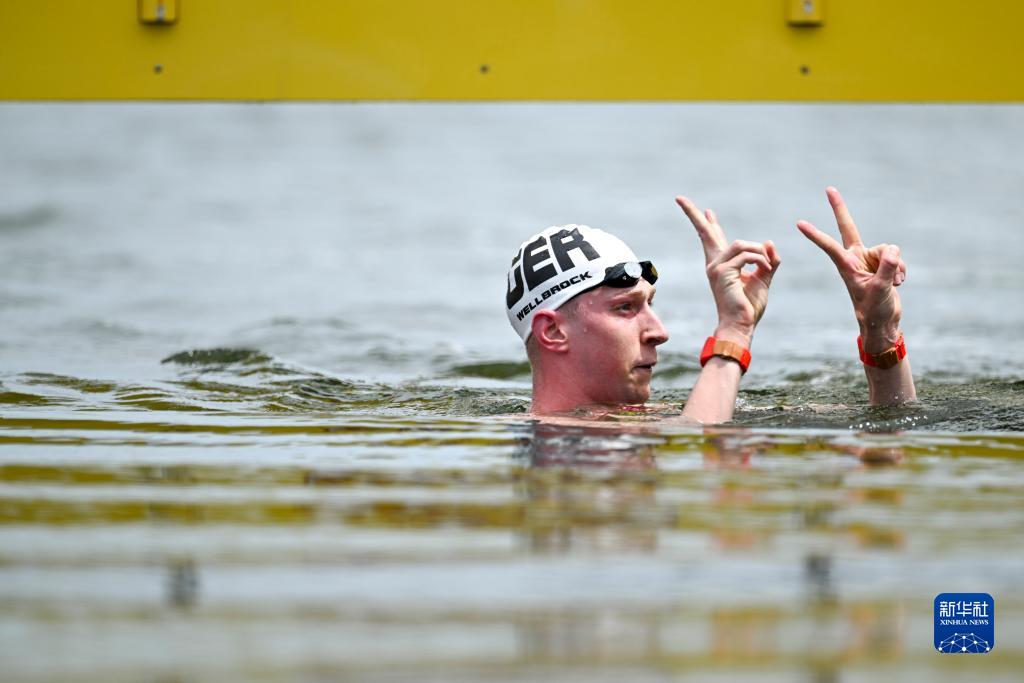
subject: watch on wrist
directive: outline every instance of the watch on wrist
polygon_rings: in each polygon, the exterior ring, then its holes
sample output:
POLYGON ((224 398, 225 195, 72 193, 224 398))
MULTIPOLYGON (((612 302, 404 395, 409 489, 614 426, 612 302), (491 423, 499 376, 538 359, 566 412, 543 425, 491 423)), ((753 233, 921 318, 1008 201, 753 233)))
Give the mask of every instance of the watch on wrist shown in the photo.
POLYGON ((891 347, 877 354, 869 354, 864 350, 862 336, 858 336, 857 341, 860 358, 861 362, 868 366, 883 369, 888 369, 898 364, 906 357, 907 353, 904 338, 902 332, 899 332, 895 344, 891 347))
POLYGON ((743 374, 747 371, 751 360, 751 355, 748 349, 735 342, 708 337, 700 355, 700 363, 703 368, 713 355, 721 357, 737 362, 740 366, 743 374))

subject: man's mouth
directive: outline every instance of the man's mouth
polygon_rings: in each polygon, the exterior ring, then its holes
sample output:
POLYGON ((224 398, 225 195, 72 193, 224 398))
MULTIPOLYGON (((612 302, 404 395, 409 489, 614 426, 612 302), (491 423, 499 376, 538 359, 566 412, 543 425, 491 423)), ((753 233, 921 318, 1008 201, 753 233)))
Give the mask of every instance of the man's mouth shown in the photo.
POLYGON ((636 365, 635 369, 645 370, 649 372, 653 371, 653 367, 657 364, 657 361, 653 361, 648 363, 641 363, 636 365))

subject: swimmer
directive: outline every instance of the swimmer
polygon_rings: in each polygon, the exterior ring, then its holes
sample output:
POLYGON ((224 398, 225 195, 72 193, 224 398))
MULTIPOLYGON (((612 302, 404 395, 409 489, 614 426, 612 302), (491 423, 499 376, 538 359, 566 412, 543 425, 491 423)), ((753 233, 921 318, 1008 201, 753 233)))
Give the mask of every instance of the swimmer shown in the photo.
MULTIPOLYGON (((506 309, 511 324, 524 342, 532 372, 533 398, 530 413, 539 416, 580 414, 595 417, 630 406, 641 406, 650 398, 650 382, 657 360, 657 348, 670 337, 653 308, 658 273, 652 261, 640 261, 625 243, 605 231, 582 225, 552 226, 525 241, 514 257, 507 277, 506 309)), ((749 365, 751 340, 767 304, 768 290, 782 260, 772 242, 729 241, 713 210, 702 210, 681 195, 675 200, 696 229, 704 249, 707 273, 719 320, 700 355, 702 369, 680 416, 689 422, 722 423, 732 419, 740 380, 749 365)), ((832 258, 851 295, 861 336, 872 403, 897 403, 914 399, 913 382, 899 335, 900 302, 895 290, 907 273, 897 247, 888 244, 865 249, 837 190, 827 189, 843 241, 842 245, 804 220, 797 227, 832 258)))

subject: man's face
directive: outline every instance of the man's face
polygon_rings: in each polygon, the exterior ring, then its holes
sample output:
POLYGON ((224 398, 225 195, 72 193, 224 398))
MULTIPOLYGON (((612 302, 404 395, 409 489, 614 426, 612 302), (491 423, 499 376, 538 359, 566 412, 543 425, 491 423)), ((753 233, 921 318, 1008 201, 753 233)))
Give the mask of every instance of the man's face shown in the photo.
POLYGON ((633 288, 617 288, 602 286, 578 296, 574 303, 575 309, 567 318, 566 324, 569 335, 569 355, 577 372, 579 384, 594 403, 621 404, 640 404, 649 398, 653 367, 657 360, 657 346, 668 340, 668 334, 651 307, 656 289, 642 278, 633 288))

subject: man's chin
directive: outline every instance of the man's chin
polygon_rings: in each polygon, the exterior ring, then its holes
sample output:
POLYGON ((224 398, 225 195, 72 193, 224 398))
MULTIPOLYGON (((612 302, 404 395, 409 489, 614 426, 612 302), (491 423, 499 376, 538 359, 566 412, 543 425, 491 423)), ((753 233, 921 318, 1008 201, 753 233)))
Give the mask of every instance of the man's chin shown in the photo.
POLYGON ((645 383, 634 387, 624 395, 623 400, 618 402, 624 405, 637 405, 645 403, 649 400, 651 392, 649 383, 645 383))
POLYGON ((650 381, 640 381, 634 376, 630 382, 625 382, 616 387, 611 391, 607 390, 613 387, 606 385, 602 387, 605 391, 592 393, 594 404, 613 405, 639 405, 647 402, 651 394, 650 381))

